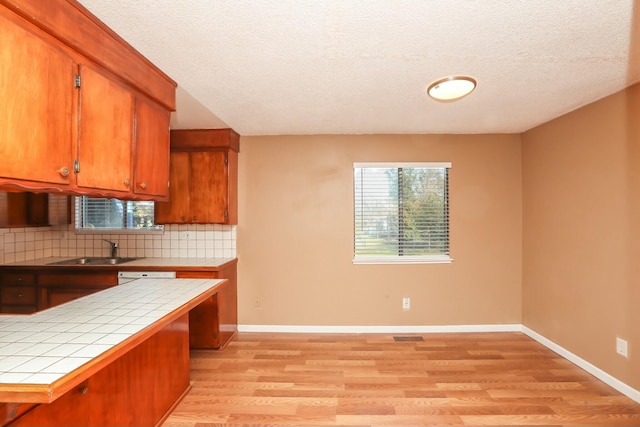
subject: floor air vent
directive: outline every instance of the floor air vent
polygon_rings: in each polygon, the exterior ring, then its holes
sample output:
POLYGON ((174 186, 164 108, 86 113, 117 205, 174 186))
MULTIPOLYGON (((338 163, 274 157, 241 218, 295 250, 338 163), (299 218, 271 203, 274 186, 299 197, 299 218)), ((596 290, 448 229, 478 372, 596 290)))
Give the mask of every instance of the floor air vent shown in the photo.
POLYGON ((417 342, 424 341, 423 337, 421 336, 394 336, 393 338, 395 342, 417 342))

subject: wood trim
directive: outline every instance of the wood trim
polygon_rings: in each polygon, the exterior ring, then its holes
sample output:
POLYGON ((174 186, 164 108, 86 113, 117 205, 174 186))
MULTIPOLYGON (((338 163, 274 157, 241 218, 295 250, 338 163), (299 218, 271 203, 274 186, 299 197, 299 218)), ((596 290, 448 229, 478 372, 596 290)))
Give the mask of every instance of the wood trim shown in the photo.
POLYGON ((202 151, 208 149, 231 149, 239 153, 240 149, 239 134, 229 127, 225 129, 181 129, 171 130, 171 150, 178 151, 202 151))
POLYGON ((190 383, 189 385, 184 391, 176 400, 170 408, 166 411, 155 425, 157 427, 162 426, 166 420, 171 414, 175 409, 188 394, 191 390, 192 389, 192 385, 190 383))
POLYGON ((128 83, 170 110, 175 112, 175 93, 176 83, 117 34, 75 0, 0 0, 0 4, 37 26, 77 52, 115 73, 128 83))

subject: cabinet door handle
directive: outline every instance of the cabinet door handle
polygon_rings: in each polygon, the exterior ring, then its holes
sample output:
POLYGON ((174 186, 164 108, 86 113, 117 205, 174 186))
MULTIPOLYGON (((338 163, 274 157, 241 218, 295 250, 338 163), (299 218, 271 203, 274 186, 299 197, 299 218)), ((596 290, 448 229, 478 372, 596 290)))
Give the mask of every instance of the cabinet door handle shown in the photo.
POLYGON ((143 183, 142 182, 140 186, 142 189, 146 189, 147 188, 147 184, 144 182, 143 183))
POLYGON ((69 174, 69 169, 66 167, 62 167, 59 171, 60 175, 64 177, 67 177, 69 174))
POLYGON ((124 181, 124 185, 128 187, 130 184, 130 179, 125 179, 124 181))
POLYGON ((196 221, 197 220, 197 216, 193 216, 193 221, 196 221))
POLYGON ((79 388, 79 393, 83 395, 87 395, 89 390, 87 386, 84 386, 79 388))
POLYGON ((185 216, 181 216, 181 220, 184 221, 186 220, 186 217, 185 216))
POLYGON ((22 298, 23 296, 23 294, 17 294, 17 298, 22 298))

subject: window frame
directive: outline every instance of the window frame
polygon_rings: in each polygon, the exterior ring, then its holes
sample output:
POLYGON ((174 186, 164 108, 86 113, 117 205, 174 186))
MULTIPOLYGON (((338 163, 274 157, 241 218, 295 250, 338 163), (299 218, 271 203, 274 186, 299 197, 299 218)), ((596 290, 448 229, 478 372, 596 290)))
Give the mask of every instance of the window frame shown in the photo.
MULTIPOLYGON (((84 227, 78 228, 80 222, 79 215, 82 214, 83 208, 78 205, 83 203, 82 199, 89 196, 75 196, 73 209, 74 215, 73 225, 75 234, 107 234, 111 235, 126 234, 137 234, 152 235, 156 234, 160 235, 164 233, 164 225, 156 224, 152 227, 138 228, 119 228, 115 227, 109 228, 96 228, 84 227)), ((151 201, 128 200, 112 198, 96 198, 99 199, 115 199, 122 202, 149 202, 154 203, 154 209, 155 207, 155 202, 151 201)))
POLYGON ((451 246, 450 231, 451 227, 450 212, 449 180, 450 176, 449 172, 452 167, 451 162, 353 162, 353 196, 352 200, 353 204, 353 231, 352 235, 353 241, 353 264, 435 264, 450 263, 454 261, 451 255, 451 246), (446 169, 447 177, 445 186, 446 196, 447 254, 408 256, 403 255, 385 256, 360 256, 356 255, 356 203, 357 199, 356 182, 356 169, 362 169, 365 168, 394 169, 404 168, 403 169, 415 168, 432 169, 446 169))

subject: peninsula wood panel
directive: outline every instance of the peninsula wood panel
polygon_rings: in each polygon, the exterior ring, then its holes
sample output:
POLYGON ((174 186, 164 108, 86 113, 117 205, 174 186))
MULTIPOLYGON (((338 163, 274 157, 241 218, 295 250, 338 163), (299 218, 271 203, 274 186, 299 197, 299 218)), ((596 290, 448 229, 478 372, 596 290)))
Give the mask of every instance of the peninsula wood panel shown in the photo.
POLYGON ((151 426, 162 422, 177 401, 189 388, 188 314, 184 314, 180 318, 166 326, 157 333, 52 403, 38 405, 8 425, 13 426, 151 426))
POLYGON ((165 422, 164 426, 222 425, 229 426, 262 425, 283 426, 334 425, 499 426, 517 425, 558 426, 640 426, 640 404, 634 402, 522 333, 426 334, 421 342, 395 342, 392 335, 364 334, 274 334, 241 333, 222 351, 192 351, 191 367, 192 389, 165 422))

